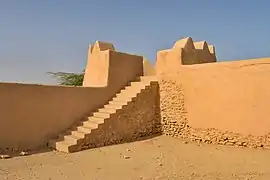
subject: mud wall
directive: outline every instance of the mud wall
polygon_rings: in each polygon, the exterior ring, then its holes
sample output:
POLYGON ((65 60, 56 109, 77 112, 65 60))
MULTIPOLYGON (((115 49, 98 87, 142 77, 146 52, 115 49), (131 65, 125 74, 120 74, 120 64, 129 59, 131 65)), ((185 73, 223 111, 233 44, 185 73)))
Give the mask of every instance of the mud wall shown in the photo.
POLYGON ((157 52, 156 71, 157 74, 167 74, 174 73, 178 70, 181 65, 190 65, 194 64, 211 63, 216 62, 216 58, 215 49, 213 45, 209 45, 206 41, 193 42, 192 38, 189 37, 176 41, 174 45, 171 49, 162 50, 157 52))
POLYGON ((60 132, 65 130, 71 126, 75 121, 79 120, 84 116, 100 107, 110 99, 115 94, 112 94, 105 88, 62 87, 52 86, 32 85, 8 83, 0 83, 0 108, 1 112, 0 123, 0 149, 11 148, 17 149, 32 148, 36 148, 39 146, 45 145, 47 141, 55 136, 60 132))
POLYGON ((88 59, 86 68, 84 78, 83 86, 88 87, 107 87, 111 89, 111 91, 118 92, 120 87, 121 88, 128 84, 127 83, 136 79, 136 77, 143 75, 143 57, 141 56, 133 55, 115 51, 115 49, 113 45, 109 43, 98 41, 89 47, 88 54, 88 59))
POLYGON ((143 57, 114 51, 113 45, 108 43, 104 43, 97 41, 95 44, 89 47, 88 62, 85 70, 84 87, 71 87, 49 86, 6 83, 0 83, 0 149, 34 149, 44 145, 51 139, 61 132, 67 129, 77 121, 106 104, 109 100, 127 84, 143 74, 143 57))
POLYGON ((152 76, 156 74, 155 69, 155 68, 151 63, 149 60, 144 57, 143 58, 143 68, 144 74, 142 75, 147 76, 152 76))
POLYGON ((258 59, 256 60, 251 60, 230 62, 192 65, 179 68, 177 73, 169 75, 160 76, 161 114, 164 132, 167 134, 197 141, 202 141, 211 143, 258 147, 270 147, 270 122, 269 118, 270 106, 270 85, 267 83, 270 77, 270 59, 258 59))

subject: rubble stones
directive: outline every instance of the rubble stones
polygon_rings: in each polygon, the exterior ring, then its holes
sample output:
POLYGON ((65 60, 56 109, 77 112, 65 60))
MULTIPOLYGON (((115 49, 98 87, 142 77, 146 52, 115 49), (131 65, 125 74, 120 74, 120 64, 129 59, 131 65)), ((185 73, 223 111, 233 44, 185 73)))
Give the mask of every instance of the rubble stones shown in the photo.
POLYGON ((263 148, 270 149, 270 133, 263 136, 253 136, 251 135, 245 136, 238 133, 230 132, 224 132, 217 129, 211 128, 205 129, 193 128, 188 125, 187 112, 185 108, 184 99, 184 95, 183 88, 181 84, 177 84, 175 80, 163 79, 161 78, 159 83, 160 87, 160 103, 161 115, 162 133, 169 136, 180 138, 186 141, 193 141, 199 143, 216 144, 233 146, 253 148, 263 148))
POLYGON ((21 151, 19 155, 22 156, 27 156, 28 154, 28 152, 22 151, 22 153, 21 151))

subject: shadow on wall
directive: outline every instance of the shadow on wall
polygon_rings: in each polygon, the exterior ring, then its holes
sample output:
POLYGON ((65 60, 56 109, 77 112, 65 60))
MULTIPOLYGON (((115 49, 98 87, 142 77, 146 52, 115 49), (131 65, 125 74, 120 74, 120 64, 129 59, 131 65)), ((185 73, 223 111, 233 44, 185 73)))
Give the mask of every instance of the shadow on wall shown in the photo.
POLYGON ((156 109, 155 113, 156 117, 155 123, 156 121, 155 127, 155 131, 154 131, 155 133, 153 134, 159 135, 163 134, 162 123, 161 105, 160 87, 159 83, 157 87, 156 102, 156 106, 155 111, 156 109))
POLYGON ((144 76, 151 76, 156 75, 155 67, 151 64, 151 62, 145 57, 143 57, 143 66, 144 76))

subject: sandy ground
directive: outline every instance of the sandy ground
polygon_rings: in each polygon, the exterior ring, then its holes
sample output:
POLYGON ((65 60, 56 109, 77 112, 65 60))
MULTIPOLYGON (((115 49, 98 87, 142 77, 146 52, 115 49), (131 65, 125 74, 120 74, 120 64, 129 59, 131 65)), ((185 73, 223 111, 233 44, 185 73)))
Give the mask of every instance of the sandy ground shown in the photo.
POLYGON ((141 179, 146 180, 199 180, 203 179, 212 180, 270 180, 270 150, 238 148, 212 145, 199 145, 192 143, 186 144, 182 141, 171 137, 161 136, 155 138, 137 142, 95 149, 83 151, 78 153, 71 154, 67 154, 56 152, 48 152, 2 160, 0 160, 0 180, 8 179, 11 180, 137 180, 141 179))

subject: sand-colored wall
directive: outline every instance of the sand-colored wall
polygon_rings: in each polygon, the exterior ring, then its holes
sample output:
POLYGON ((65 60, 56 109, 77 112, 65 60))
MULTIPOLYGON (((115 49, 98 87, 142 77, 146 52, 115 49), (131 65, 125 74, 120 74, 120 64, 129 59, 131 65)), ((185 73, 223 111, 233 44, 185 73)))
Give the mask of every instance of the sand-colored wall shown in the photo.
POLYGON ((115 51, 113 45, 108 43, 104 43, 97 41, 94 45, 90 46, 88 60, 85 72, 84 87, 68 87, 50 86, 4 83, 0 83, 0 108, 1 112, 0 125, 0 149, 7 148, 23 149, 26 148, 32 149, 45 144, 58 134, 67 129, 77 121, 106 104, 109 100, 127 84, 143 74, 143 57, 134 55, 127 54, 115 51))
POLYGON ((146 76, 152 76, 156 74, 155 69, 155 68, 147 58, 143 57, 143 75, 146 76))
POLYGON ((142 56, 132 55, 124 53, 114 51, 110 51, 109 54, 110 61, 109 68, 109 72, 108 87, 114 87, 112 88, 117 90, 118 87, 121 87, 121 89, 125 86, 131 81, 133 81, 140 76, 143 76, 143 58, 142 56))
POLYGON ((117 52, 112 44, 98 41, 89 47, 88 56, 88 60, 85 72, 83 86, 88 87, 104 87, 108 86, 111 91, 117 92, 129 82, 133 80, 137 77, 143 75, 143 56, 132 55, 120 52, 117 52))
POLYGON ((213 64, 188 66, 183 69, 183 73, 185 77, 183 82, 185 91, 187 109, 189 113, 188 117, 190 125, 197 127, 207 127, 211 126, 217 128, 230 131, 248 134, 249 133, 256 135, 262 135, 270 131, 270 121, 268 117, 270 110, 270 86, 269 82, 270 74, 270 59, 264 59, 266 60, 242 61, 227 63, 219 63, 213 64), (202 122, 201 117, 205 117, 202 122))
POLYGON ((5 148, 26 149, 32 149, 44 145, 58 134, 67 129, 77 121, 106 104, 116 93, 131 81, 142 75, 158 75, 160 91, 157 93, 158 86, 153 87, 140 95, 135 103, 119 112, 121 116, 125 116, 133 121, 123 123, 123 129, 116 130, 128 139, 134 133, 139 136, 141 130, 146 136, 154 127, 152 119, 161 119, 163 132, 170 135, 203 142, 255 147, 270 147, 270 121, 268 117, 270 110, 270 86, 268 82, 270 77, 270 58, 252 60, 217 63, 214 46, 209 45, 205 42, 193 42, 190 37, 176 42, 172 49, 158 52, 155 68, 145 59, 141 56, 132 55, 115 51, 113 44, 98 42, 89 47, 88 60, 85 72, 83 87, 68 87, 33 85, 9 83, 0 83, 0 108, 1 112, 0 123, 0 150, 5 148), (156 108, 159 104, 155 101, 160 97, 160 108, 156 108), (141 121, 140 117, 146 120, 141 121), (130 131, 124 128, 128 127, 130 131))
POLYGON ((160 75, 161 74, 169 74, 173 73, 177 71, 181 65, 188 65, 205 63, 209 63, 216 62, 216 60, 215 49, 213 45, 208 45, 206 41, 194 42, 193 42, 192 38, 188 37, 177 41, 171 49, 163 50, 157 52, 156 69, 156 73, 160 75))
POLYGON ((239 143, 240 145, 247 144, 254 146, 270 146, 270 122, 269 118, 270 106, 270 86, 268 82, 270 77, 270 59, 259 59, 252 60, 229 62, 183 66, 175 74, 160 76, 161 110, 165 133, 186 138, 196 139, 217 143, 239 143))
POLYGON ((114 95, 104 88, 61 87, 53 86, 31 85, 24 84, 0 83, 0 108, 1 112, 0 123, 0 148, 16 148, 20 149, 27 148, 35 148, 45 144, 50 139, 54 137, 59 133, 70 127, 76 120, 80 120, 84 116, 102 106, 108 101, 109 97, 114 95))

